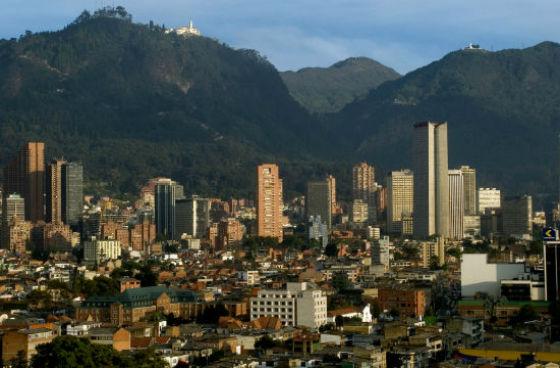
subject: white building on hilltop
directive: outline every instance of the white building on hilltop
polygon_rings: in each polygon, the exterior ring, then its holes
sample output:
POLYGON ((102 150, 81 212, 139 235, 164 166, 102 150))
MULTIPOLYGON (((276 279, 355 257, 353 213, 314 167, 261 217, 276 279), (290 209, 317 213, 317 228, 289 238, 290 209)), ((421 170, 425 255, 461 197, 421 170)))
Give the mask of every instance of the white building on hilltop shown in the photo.
POLYGON ((193 20, 190 20, 188 26, 179 27, 174 29, 172 28, 167 31, 167 33, 169 33, 173 32, 179 35, 187 37, 190 36, 201 36, 201 34, 200 30, 195 27, 192 21, 193 20))

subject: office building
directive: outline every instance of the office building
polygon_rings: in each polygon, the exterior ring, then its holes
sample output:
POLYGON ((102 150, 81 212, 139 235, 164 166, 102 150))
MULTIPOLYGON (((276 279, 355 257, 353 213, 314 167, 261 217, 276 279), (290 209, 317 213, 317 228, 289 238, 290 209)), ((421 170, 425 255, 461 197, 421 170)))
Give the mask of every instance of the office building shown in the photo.
POLYGON ((464 184, 463 170, 449 170, 449 214, 449 232, 448 234, 450 238, 458 240, 463 238, 464 234, 464 184))
POLYGON ((313 328, 317 328, 327 323, 327 298, 324 292, 309 283, 288 282, 285 289, 263 289, 259 290, 257 296, 250 298, 250 319, 255 320, 262 317, 278 317, 284 326, 299 326, 313 328))
POLYGON ((556 301, 560 301, 560 282, 559 278, 560 274, 560 244, 551 244, 544 241, 544 262, 545 270, 544 268, 545 284, 545 300, 551 302, 556 301))
POLYGON ((391 244, 389 236, 385 236, 380 239, 374 241, 372 245, 371 256, 372 266, 379 265, 383 266, 385 272, 389 270, 390 266, 390 250, 391 244))
POLYGON ((44 220, 44 210, 45 204, 44 200, 45 180, 45 168, 44 153, 45 145, 41 142, 29 142, 20 150, 18 154, 4 169, 4 196, 15 193, 20 194, 25 201, 25 210, 26 220, 34 222, 44 220))
POLYGON ((83 200, 84 196, 83 191, 83 167, 80 163, 72 162, 67 162, 62 168, 62 221, 66 224, 73 226, 78 226, 83 210, 83 200))
POLYGON ((479 236, 481 233, 481 216, 478 215, 474 216, 469 216, 465 215, 463 219, 463 228, 464 236, 473 237, 479 236))
POLYGON ((437 258, 438 266, 443 266, 445 262, 445 242, 442 237, 438 237, 435 241, 427 241, 421 242, 420 247, 421 251, 422 263, 423 268, 429 268, 431 265, 433 259, 437 258))
POLYGON ((448 162, 447 129, 447 122, 422 122, 414 125, 413 159, 414 165, 414 237, 419 238, 426 238, 432 235, 448 236, 449 222, 448 162))
POLYGON ((504 235, 522 238, 528 238, 532 237, 532 224, 533 220, 532 215, 532 197, 528 195, 523 196, 505 197, 502 206, 502 211, 503 231, 504 235))
POLYGON ((369 208, 368 203, 364 201, 361 199, 354 199, 353 203, 352 204, 352 222, 355 224, 363 224, 367 223, 369 216, 369 208))
POLYGON ((336 193, 336 180, 334 176, 330 175, 328 175, 326 179, 327 182, 329 187, 329 193, 331 204, 331 214, 333 215, 337 213, 338 213, 338 209, 336 193))
POLYGON ((176 182, 167 178, 159 178, 154 188, 155 206, 155 214, 156 230, 157 234, 169 240, 174 238, 175 233, 175 217, 176 213, 175 209, 177 197, 177 190, 182 191, 182 187, 178 186, 176 182))
POLYGON ((3 199, 2 204, 2 208, 1 227, 2 231, 1 235, 2 239, 2 248, 10 248, 10 224, 23 222, 25 218, 25 202, 23 198, 18 194, 11 194, 3 199))
POLYGON ((413 173, 409 170, 402 170, 400 171, 393 171, 386 177, 387 199, 387 232, 395 234, 403 234, 403 217, 413 215, 414 193, 414 178, 413 173))
POLYGON ((507 280, 515 278, 520 275, 525 273, 525 267, 524 263, 489 263, 487 254, 483 253, 479 254, 470 254, 464 253, 461 257, 461 294, 463 298, 472 298, 478 293, 485 293, 494 297, 499 297, 501 288, 501 280, 507 280))
POLYGON ((62 199, 62 194, 63 190, 62 185, 62 169, 66 162, 62 160, 55 160, 47 165, 46 188, 46 222, 58 224, 62 223, 63 214, 62 199))
POLYGON ((368 205, 368 217, 366 221, 370 223, 375 223, 377 220, 376 197, 376 193, 377 186, 375 182, 375 172, 374 167, 364 162, 357 164, 353 166, 353 182, 352 191, 354 200, 361 200, 368 205))
POLYGON ((462 172, 463 182, 463 188, 464 192, 463 196, 464 200, 464 215, 469 216, 473 216, 478 214, 477 198, 478 196, 476 183, 476 169, 472 168, 468 166, 461 166, 460 171, 462 172))
POLYGON ((257 235, 261 237, 272 237, 281 242, 283 238, 283 182, 279 175, 279 167, 275 164, 262 164, 257 167, 257 235))
POLYGON ((175 239, 180 239, 184 234, 199 239, 206 236, 210 223, 210 201, 211 200, 194 195, 185 199, 176 200, 175 235, 175 239))
POLYGON ((323 222, 320 216, 310 216, 308 219, 308 224, 307 231, 309 240, 313 239, 319 241, 323 247, 327 246, 329 238, 329 233, 327 225, 323 222))
POLYGON ((323 181, 315 181, 307 183, 306 208, 306 219, 308 220, 312 217, 320 217, 322 221, 326 224, 328 229, 331 229, 332 219, 332 205, 331 201, 332 199, 329 182, 325 180, 323 181))
POLYGON ((101 263, 106 261, 119 259, 121 256, 121 245, 118 240, 110 239, 100 240, 93 238, 89 240, 84 242, 84 257, 83 261, 86 266, 97 266, 101 263))
POLYGON ((501 208, 501 190, 494 188, 478 188, 478 196, 477 200, 478 204, 478 210, 480 214, 484 214, 487 209, 496 209, 501 208))

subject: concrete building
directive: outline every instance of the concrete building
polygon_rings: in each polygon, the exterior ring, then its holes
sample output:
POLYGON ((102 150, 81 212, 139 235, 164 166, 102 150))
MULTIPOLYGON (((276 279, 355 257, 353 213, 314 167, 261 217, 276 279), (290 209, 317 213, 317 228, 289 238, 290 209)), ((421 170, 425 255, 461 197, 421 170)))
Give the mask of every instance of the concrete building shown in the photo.
POLYGON ((37 352, 37 346, 50 343, 56 336, 53 330, 46 328, 28 328, 26 329, 14 330, 6 331, 2 337, 2 358, 3 362, 9 362, 14 359, 17 359, 20 351, 23 352, 23 356, 28 362, 37 352))
POLYGON ((466 253, 462 255, 461 264, 461 293, 463 298, 472 298, 478 293, 484 293, 496 297, 500 297, 501 283, 502 280, 506 280, 513 279, 521 275, 525 274, 525 265, 522 263, 488 263, 488 254, 468 254, 466 253))
POLYGON ((257 235, 263 237, 272 237, 281 242, 283 238, 283 182, 279 175, 279 167, 275 164, 262 164, 257 167, 257 235))
POLYGON ((62 169, 66 162, 62 160, 54 160, 49 164, 47 166, 46 193, 46 222, 49 222, 58 224, 62 223, 63 214, 62 199, 62 194, 63 190, 62 185, 62 169))
POLYGON ((364 224, 368 222, 369 214, 369 207, 367 202, 365 202, 361 199, 354 199, 352 206, 352 222, 355 224, 364 224))
POLYGON ((434 235, 447 237, 449 233, 449 203, 448 180, 448 156, 447 133, 447 122, 422 122, 414 125, 413 159, 414 165, 413 169, 414 173, 414 237, 422 239, 434 235))
POLYGON ((327 323, 327 298, 321 290, 316 288, 311 284, 305 282, 299 283, 288 282, 285 289, 265 289, 259 290, 257 296, 250 299, 250 317, 252 321, 262 317, 275 317, 279 318, 284 326, 302 326, 312 328, 317 328, 327 323))
POLYGON ((437 241, 425 241, 420 243, 421 254, 422 260, 422 264, 424 268, 429 268, 431 264, 431 261, 434 257, 438 259, 438 265, 441 266, 445 263, 445 242, 442 237, 438 237, 437 241))
POLYGON ((463 228, 464 236, 467 237, 473 237, 477 236, 481 234, 481 216, 477 215, 471 216, 466 214, 463 218, 463 228))
POLYGON ((101 262, 109 260, 115 260, 121 258, 121 245, 119 241, 111 239, 101 240, 95 239, 91 239, 84 242, 84 257, 83 261, 85 265, 90 266, 98 266, 101 262))
POLYGON ((427 298, 425 290, 420 288, 402 287, 380 287, 378 290, 378 298, 379 306, 382 311, 388 311, 394 310, 398 311, 401 318, 406 317, 411 317, 415 318, 426 315, 425 314, 427 303, 427 298))
POLYGON ((5 167, 3 176, 4 184, 3 188, 5 196, 15 193, 20 194, 25 200, 25 210, 26 220, 34 222, 44 220, 45 216, 44 212, 45 202, 44 198, 45 190, 45 163, 44 154, 45 144, 41 142, 28 142, 22 148, 14 159, 5 167))
POLYGON ((371 256, 372 270, 376 273, 378 272, 383 273, 387 272, 390 268, 390 250, 391 244, 389 236, 385 236, 380 239, 373 242, 371 252, 371 256), (380 266, 382 267, 375 267, 380 266))
POLYGON ((377 219, 376 198, 376 192, 377 186, 375 182, 375 171, 374 167, 364 162, 357 164, 353 166, 353 182, 352 191, 354 200, 361 200, 368 205, 368 222, 372 223, 376 223, 377 219))
POLYGON ((327 225, 323 222, 320 216, 310 216, 308 220, 308 224, 307 231, 309 240, 314 239, 319 241, 323 247, 327 246, 329 238, 329 233, 327 225))
POLYGON ((336 192, 336 180, 334 176, 330 175, 328 175, 326 179, 329 189, 329 193, 331 204, 331 214, 333 215, 337 213, 338 211, 337 199, 336 192))
POLYGON ((547 243, 545 241, 544 246, 544 264, 545 300, 550 302, 555 301, 560 301, 560 282, 559 278, 560 274, 560 245, 547 243))
POLYGON ((478 193, 477 192, 476 169, 472 168, 468 166, 461 166, 460 170, 462 173, 463 178, 464 200, 464 216, 472 216, 477 215, 479 211, 478 207, 477 202, 478 193))
POLYGON ((326 224, 328 229, 330 229, 332 224, 332 195, 328 180, 322 181, 307 182, 307 190, 305 207, 306 213, 306 219, 310 220, 310 217, 320 217, 322 221, 326 224))
POLYGON ((33 228, 32 223, 28 221, 24 221, 17 218, 12 218, 8 224, 8 243, 6 248, 15 253, 20 255, 25 253, 31 240, 31 233, 33 228))
POLYGON ((478 204, 478 210, 480 214, 484 214, 487 209, 496 209, 501 208, 501 190, 494 188, 478 188, 478 196, 477 200, 478 204))
POLYGON ((2 229, 1 236, 2 247, 10 249, 10 224, 13 224, 15 222, 20 222, 24 221, 25 217, 25 200, 18 194, 11 194, 4 198, 3 197, 2 206, 1 229, 2 229))
POLYGON ((464 232, 463 228, 464 220, 464 179, 462 170, 449 170, 448 174, 449 182, 449 237, 452 239, 459 240, 463 238, 464 232))
POLYGON ((523 196, 509 197, 505 197, 502 207, 503 235, 521 238, 532 238, 532 224, 533 220, 532 201, 532 197, 528 195, 523 196))
POLYGON ((175 211, 175 239, 179 239, 185 234, 199 239, 206 237, 210 223, 210 201, 211 200, 194 195, 185 199, 176 200, 175 211))
POLYGON ((409 170, 402 170, 400 171, 392 171, 386 179, 387 197, 387 232, 397 234, 403 234, 403 218, 407 216, 412 216, 413 212, 414 198, 414 178, 413 173, 409 170))
POLYGON ((156 233, 168 239, 173 239, 175 234, 175 217, 176 213, 175 208, 176 204, 176 200, 183 196, 177 191, 182 192, 182 188, 173 180, 166 178, 159 178, 155 185, 155 213, 156 233))

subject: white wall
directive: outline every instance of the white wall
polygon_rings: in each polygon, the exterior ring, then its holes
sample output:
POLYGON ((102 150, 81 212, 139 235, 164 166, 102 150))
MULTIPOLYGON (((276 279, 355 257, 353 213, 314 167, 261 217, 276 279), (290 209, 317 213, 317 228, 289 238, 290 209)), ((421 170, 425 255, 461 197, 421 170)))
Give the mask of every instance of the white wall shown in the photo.
POLYGON ((511 279, 523 273, 525 268, 523 263, 494 263, 488 264, 487 259, 487 254, 463 254, 461 262, 461 289, 462 297, 472 297, 478 292, 488 293, 490 295, 498 297, 500 294, 500 281, 504 279, 511 279))

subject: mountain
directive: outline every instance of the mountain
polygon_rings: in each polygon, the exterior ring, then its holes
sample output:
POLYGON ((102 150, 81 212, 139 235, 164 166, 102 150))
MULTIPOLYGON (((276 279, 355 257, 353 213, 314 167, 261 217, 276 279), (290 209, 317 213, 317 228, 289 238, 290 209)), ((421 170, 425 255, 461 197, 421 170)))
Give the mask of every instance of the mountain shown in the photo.
POLYGON ((557 189, 558 157, 558 134, 560 127, 560 44, 545 42, 526 49, 491 52, 480 50, 462 50, 450 53, 442 59, 410 73, 399 79, 385 83, 370 92, 367 97, 349 105, 338 114, 331 116, 329 123, 335 134, 346 139, 346 145, 352 148, 353 155, 376 163, 385 168, 411 167, 412 123, 425 120, 443 120, 448 122, 450 165, 468 164, 479 169, 479 185, 504 187, 507 193, 555 193, 557 189))
POLYGON ((186 37, 167 32, 160 26, 133 24, 128 15, 105 9, 92 15, 85 12, 74 22, 60 31, 24 35, 17 40, 0 40, 0 165, 5 165, 24 141, 37 139, 47 143, 47 156, 83 161, 91 184, 101 191, 115 192, 132 192, 147 178, 161 175, 170 176, 184 183, 188 192, 219 195, 248 195, 254 187, 255 165, 266 160, 281 162, 290 189, 303 190, 305 177, 333 163, 315 160, 326 144, 317 121, 292 99, 276 69, 256 52, 251 50, 236 50, 206 37, 186 37))
POLYGON ((290 71, 282 72, 281 75, 291 94, 299 103, 311 112, 320 113, 330 113, 339 111, 347 104, 366 95, 368 91, 387 81, 397 79, 400 75, 394 70, 366 57, 354 57, 336 63, 328 68, 304 68, 297 71, 290 71))

